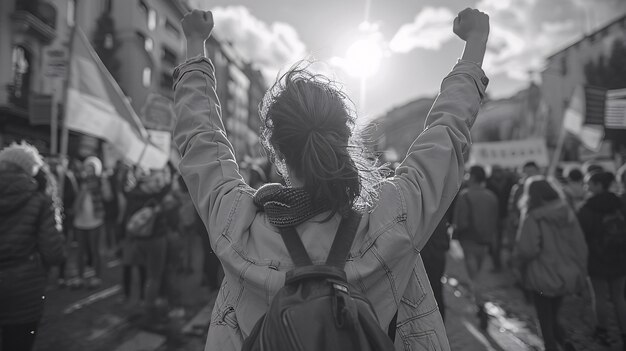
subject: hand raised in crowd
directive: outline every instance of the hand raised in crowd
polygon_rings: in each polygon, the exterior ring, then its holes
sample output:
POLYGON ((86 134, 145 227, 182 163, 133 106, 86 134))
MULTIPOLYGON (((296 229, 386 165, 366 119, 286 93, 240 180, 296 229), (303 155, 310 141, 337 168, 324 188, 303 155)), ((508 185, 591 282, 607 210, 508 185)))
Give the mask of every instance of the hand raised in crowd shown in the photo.
POLYGON ((199 40, 204 41, 209 38, 214 26, 213 16, 211 11, 193 10, 185 15, 181 22, 184 34, 188 41, 195 40, 199 40))
POLYGON ((461 39, 465 41, 476 40, 486 41, 489 34, 489 16, 486 14, 476 9, 466 8, 460 12, 454 20, 453 25, 453 32, 461 39))

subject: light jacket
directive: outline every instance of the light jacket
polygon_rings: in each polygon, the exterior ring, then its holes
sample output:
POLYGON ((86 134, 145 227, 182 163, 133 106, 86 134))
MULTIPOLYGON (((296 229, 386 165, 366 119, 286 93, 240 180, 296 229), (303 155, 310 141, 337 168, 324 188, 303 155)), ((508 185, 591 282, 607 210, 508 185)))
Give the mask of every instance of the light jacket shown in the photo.
MULTIPOLYGON (((378 203, 363 216, 345 267, 349 281, 365 293, 375 308, 381 326, 385 331, 397 310, 396 350, 450 350, 445 330, 419 253, 458 191, 464 172, 464 155, 470 144, 470 129, 476 117, 488 80, 478 65, 461 61, 443 81, 440 92, 426 121, 426 129, 416 139, 394 177, 381 185, 378 203)), ((174 75, 175 111, 178 116, 173 138, 181 155, 180 171, 187 185, 194 204, 208 231, 212 248, 223 265, 225 276, 214 306, 205 350, 238 350, 258 319, 265 313, 274 295, 284 284, 285 272, 295 268, 278 232, 253 202, 254 190, 243 181, 221 118, 221 109, 215 90, 216 83, 213 64, 206 58, 198 57, 189 60, 176 68, 174 75)), ((340 220, 339 215, 324 223, 314 223, 328 215, 323 214, 297 227, 298 232, 314 263, 319 264, 325 261, 335 233, 340 220)))
POLYGON ((576 292, 584 287, 587 274, 587 267, 588 251, 582 230, 574 212, 564 200, 557 200, 530 211, 522 219, 520 232, 516 242, 514 253, 514 260, 521 272, 523 285, 527 288, 548 296, 562 296, 576 292))

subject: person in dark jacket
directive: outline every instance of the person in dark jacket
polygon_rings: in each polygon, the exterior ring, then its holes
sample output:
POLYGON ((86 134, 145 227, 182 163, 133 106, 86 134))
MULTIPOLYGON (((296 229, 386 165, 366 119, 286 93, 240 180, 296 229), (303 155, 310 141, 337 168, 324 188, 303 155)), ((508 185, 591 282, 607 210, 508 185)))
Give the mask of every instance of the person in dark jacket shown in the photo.
POLYGON ((47 279, 46 269, 52 265, 56 265, 64 260, 63 239, 61 232, 61 224, 55 217, 54 209, 51 197, 38 190, 38 184, 34 177, 44 164, 37 150, 28 144, 14 144, 0 151, 0 330, 2 350, 31 350, 36 336, 39 322, 43 314, 45 288, 47 279))
POLYGON ((423 261, 426 272, 432 288, 435 299, 442 317, 445 322, 445 308, 443 296, 443 284, 441 280, 445 272, 446 260, 446 254, 450 246, 450 236, 448 230, 451 220, 452 205, 435 229, 432 235, 420 253, 423 261))
POLYGON ((501 254, 503 242, 505 224, 508 213, 508 204, 509 198, 514 182, 499 165, 494 165, 491 170, 491 174, 486 183, 486 188, 494 193, 498 197, 499 211, 499 216, 498 229, 495 240, 490 252, 492 258, 495 271, 500 271, 502 265, 501 254))
POLYGON ((596 301, 597 326, 594 335, 595 339, 600 343, 607 346, 610 344, 607 329, 607 322, 609 310, 608 303, 610 299, 617 314, 617 318, 622 335, 624 351, 626 348, 626 301, 624 297, 624 292, 626 280, 626 245, 613 243, 608 244, 607 221, 610 216, 621 216, 623 234, 626 238, 626 230, 623 226, 623 219, 626 215, 619 197, 609 191, 615 177, 612 172, 599 171, 588 175, 585 179, 586 186, 592 195, 581 208, 578 217, 589 247, 589 273, 595 293, 596 301))

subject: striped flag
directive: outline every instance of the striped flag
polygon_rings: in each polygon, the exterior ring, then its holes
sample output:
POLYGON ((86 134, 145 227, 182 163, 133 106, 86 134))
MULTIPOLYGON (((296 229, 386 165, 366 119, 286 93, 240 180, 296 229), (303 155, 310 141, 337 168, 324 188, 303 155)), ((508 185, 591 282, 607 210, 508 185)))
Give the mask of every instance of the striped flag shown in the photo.
POLYGON ((604 124, 607 129, 626 129, 626 89, 618 89, 616 90, 608 90, 606 96, 606 105, 604 117, 604 124))
POLYGON ((145 169, 162 169, 168 161, 169 156, 150 142, 148 133, 125 96, 92 47, 84 33, 77 27, 73 38, 70 77, 66 114, 64 120, 68 129, 93 136, 108 141, 131 163, 138 165, 145 169))
POLYGON ((590 107, 595 107, 594 105, 590 106, 586 87, 579 86, 575 89, 570 101, 568 108, 566 109, 563 121, 563 128, 577 137, 588 150, 599 151, 604 137, 604 129, 602 125, 594 125, 585 123, 588 119, 590 107))

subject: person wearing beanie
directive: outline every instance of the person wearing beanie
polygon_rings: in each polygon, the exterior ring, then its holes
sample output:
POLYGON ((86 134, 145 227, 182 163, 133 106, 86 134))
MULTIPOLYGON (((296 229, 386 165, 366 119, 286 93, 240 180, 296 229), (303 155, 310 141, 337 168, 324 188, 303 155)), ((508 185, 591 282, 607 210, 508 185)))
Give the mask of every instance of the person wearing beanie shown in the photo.
POLYGON ((38 326, 43 314, 47 276, 46 271, 48 267, 62 263, 65 257, 60 219, 55 217, 53 201, 50 195, 38 190, 38 184, 34 177, 43 165, 43 161, 36 148, 23 142, 0 150, 0 277, 0 350, 31 350, 37 334, 38 326))
POLYGON ((96 288, 100 286, 102 282, 101 278, 102 264, 100 254, 100 238, 104 229, 104 201, 111 197, 110 189, 104 183, 106 182, 101 178, 102 172, 102 163, 97 157, 91 156, 86 158, 83 164, 82 173, 79 180, 79 192, 76 200, 74 204, 74 225, 76 237, 78 242, 78 279, 72 287, 79 288, 85 285, 84 276, 85 264, 87 253, 91 254, 94 271, 94 275, 87 284, 89 288, 96 288))

